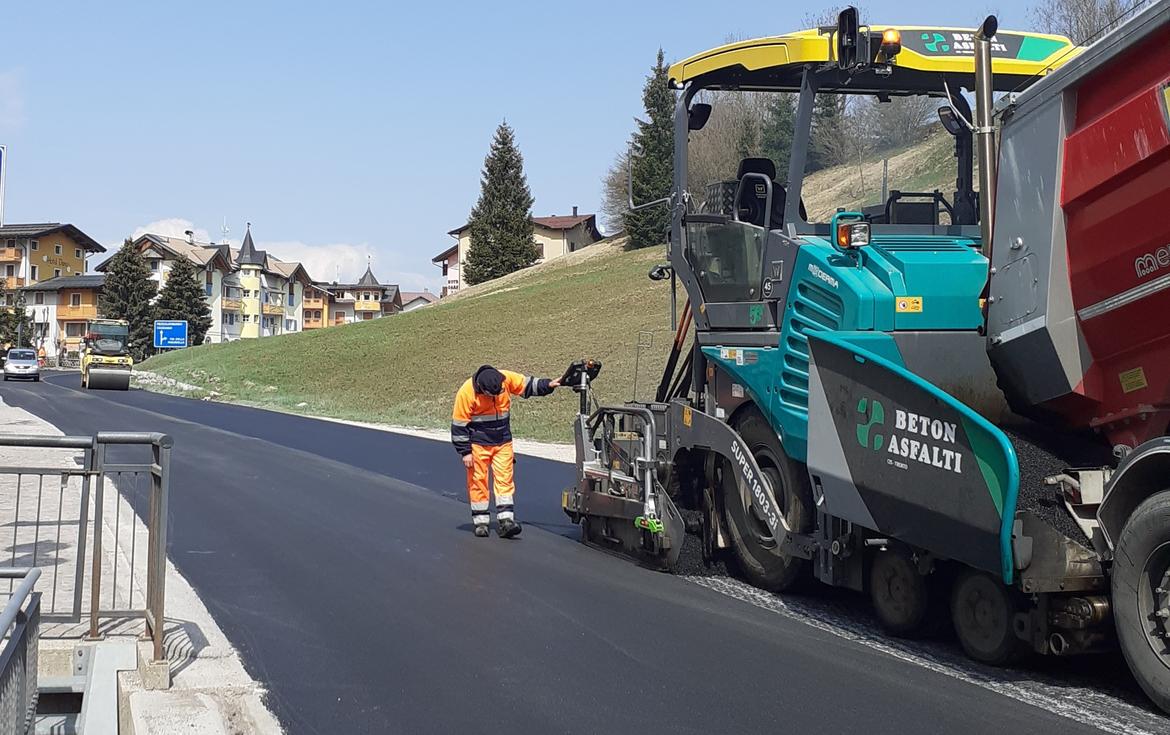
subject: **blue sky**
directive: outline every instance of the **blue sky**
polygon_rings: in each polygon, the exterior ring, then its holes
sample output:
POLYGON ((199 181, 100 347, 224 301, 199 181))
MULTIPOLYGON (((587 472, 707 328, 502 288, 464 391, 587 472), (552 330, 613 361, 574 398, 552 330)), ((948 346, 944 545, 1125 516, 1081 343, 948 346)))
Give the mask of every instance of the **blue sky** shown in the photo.
MULTIPOLYGON (((602 176, 626 140, 639 109, 642 83, 659 45, 674 60, 719 44, 727 38, 769 35, 802 27, 801 18, 820 3, 763 3, 732 6, 710 2, 555 2, 433 3, 249 1, 155 2, 32 2, 6 4, 4 53, 0 58, 0 142, 9 146, 6 222, 68 221, 109 246, 149 226, 178 233, 190 226, 219 240, 225 218, 236 242, 250 220, 256 240, 278 257, 305 260, 315 278, 356 277, 370 257, 379 279, 412 289, 441 284, 430 258, 451 244, 446 231, 463 223, 479 192, 479 170, 495 127, 505 117, 516 130, 538 216, 597 210, 602 176)), ((908 1, 864 3, 863 18, 884 23, 974 25, 995 5, 908 1)), ((1004 3, 1000 25, 1020 28, 1027 19, 1017 3, 1004 3)))

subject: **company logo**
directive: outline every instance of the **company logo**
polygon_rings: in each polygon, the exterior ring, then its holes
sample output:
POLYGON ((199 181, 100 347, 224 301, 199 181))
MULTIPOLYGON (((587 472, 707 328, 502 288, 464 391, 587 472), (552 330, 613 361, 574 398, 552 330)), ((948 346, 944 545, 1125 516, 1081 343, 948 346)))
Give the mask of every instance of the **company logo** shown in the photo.
POLYGON ((957 424, 900 409, 894 409, 893 430, 887 434, 875 430, 886 427, 886 408, 878 401, 863 397, 857 404, 857 412, 862 417, 856 425, 856 439, 861 447, 877 452, 887 453, 887 464, 904 470, 908 468, 907 460, 962 475, 962 454, 957 445, 957 424))
POLYGON ((1135 259, 1135 271, 1138 278, 1144 278, 1158 271, 1166 268, 1170 268, 1170 245, 1166 245, 1152 252, 1144 254, 1135 259))
POLYGON ((922 33, 921 38, 925 43, 925 49, 931 53, 948 53, 950 50, 950 45, 946 43, 946 38, 940 33, 933 32, 931 33, 922 33))
POLYGON ((839 283, 837 279, 823 270, 816 264, 810 264, 808 267, 808 272, 815 278, 824 282, 835 289, 839 288, 839 283))
POLYGON ((762 319, 764 314, 764 310, 762 305, 757 304, 749 307, 749 318, 750 324, 754 326, 759 324, 762 319))
POLYGON ((856 424, 856 435, 858 443, 863 447, 879 451, 883 448, 884 434, 870 431, 874 428, 884 426, 885 420, 885 413, 883 405, 875 400, 871 402, 868 398, 862 397, 858 403, 856 411, 865 418, 866 422, 856 424))

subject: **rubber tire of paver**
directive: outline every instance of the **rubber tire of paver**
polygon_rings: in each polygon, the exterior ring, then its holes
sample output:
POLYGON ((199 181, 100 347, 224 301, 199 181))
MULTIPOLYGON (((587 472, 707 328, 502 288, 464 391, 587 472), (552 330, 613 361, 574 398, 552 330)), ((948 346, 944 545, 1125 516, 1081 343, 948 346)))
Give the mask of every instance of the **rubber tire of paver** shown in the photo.
POLYGON ((1006 666, 1018 660, 1026 653, 1025 643, 1015 634, 1014 619, 1021 606, 1017 593, 997 578, 983 571, 967 568, 961 572, 955 582, 951 598, 951 612, 954 628, 961 646, 969 657, 979 662, 995 666, 1006 666))
MULTIPOLYGON (((752 508, 745 508, 737 484, 736 473, 725 460, 722 476, 722 485, 724 517, 729 532, 735 565, 746 581, 763 589, 778 592, 789 588, 803 577, 811 566, 809 560, 785 554, 769 547, 770 538, 761 519, 754 518, 752 508)), ((798 533, 809 533, 815 517, 812 493, 806 468, 786 455, 775 431, 760 412, 752 406, 736 420, 735 428, 749 448, 768 483, 790 529, 798 533)))
POLYGON ((1159 629, 1165 631, 1170 622, 1165 620, 1160 623, 1150 619, 1157 596, 1154 589, 1160 584, 1151 575, 1162 579, 1170 556, 1170 490, 1165 490, 1148 497, 1130 514, 1115 545, 1115 555, 1111 575, 1112 602, 1115 625, 1123 654, 1133 675, 1147 696, 1163 711, 1170 711, 1170 653, 1158 653, 1153 649, 1155 644, 1147 630, 1159 629))
POLYGON ((892 546, 873 555, 869 570, 869 590, 875 613, 884 630, 891 635, 898 637, 913 638, 922 634, 931 609, 931 590, 926 576, 920 573, 910 551, 904 547, 892 546))

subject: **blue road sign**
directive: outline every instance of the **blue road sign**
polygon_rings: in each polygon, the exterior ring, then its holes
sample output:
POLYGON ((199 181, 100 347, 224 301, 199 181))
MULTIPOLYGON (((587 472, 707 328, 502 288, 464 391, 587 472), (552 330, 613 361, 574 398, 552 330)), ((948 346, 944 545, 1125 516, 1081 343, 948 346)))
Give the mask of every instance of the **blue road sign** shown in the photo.
POLYGON ((155 320, 154 325, 154 348, 159 349, 169 349, 184 348, 188 346, 188 323, 184 320, 155 320))

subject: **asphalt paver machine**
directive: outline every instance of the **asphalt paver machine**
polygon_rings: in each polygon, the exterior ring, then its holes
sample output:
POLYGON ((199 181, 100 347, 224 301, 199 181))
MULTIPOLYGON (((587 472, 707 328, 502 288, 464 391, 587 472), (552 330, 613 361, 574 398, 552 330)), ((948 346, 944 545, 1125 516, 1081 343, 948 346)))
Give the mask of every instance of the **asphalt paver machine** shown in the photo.
POLYGON ((87 322, 81 353, 81 386, 86 389, 111 390, 129 390, 133 361, 129 351, 129 325, 126 320, 94 319, 87 322))
POLYGON ((676 63, 669 72, 677 97, 669 262, 651 272, 686 290, 674 346, 654 400, 591 409, 587 398, 597 370, 565 377, 584 395, 576 427, 578 479, 562 500, 587 542, 669 570, 677 561, 692 513, 705 557, 726 555, 747 582, 782 592, 805 577, 868 593, 880 622, 893 634, 913 636, 949 614, 963 650, 979 661, 1003 665, 1027 651, 1060 656, 1120 646, 1138 682, 1158 706, 1170 711, 1170 271, 1170 66, 1170 0, 1153 3, 1090 47, 1078 47, 1062 37, 999 30, 991 17, 978 29, 864 26, 852 8, 834 26, 727 45, 676 63), (817 102, 833 95, 931 96, 955 144, 955 191, 890 194, 873 205, 809 216, 802 193, 817 102), (689 187, 688 143, 711 117, 711 89, 798 95, 789 170, 778 178, 772 161, 745 158, 731 187, 689 187))

